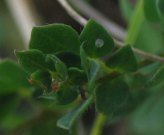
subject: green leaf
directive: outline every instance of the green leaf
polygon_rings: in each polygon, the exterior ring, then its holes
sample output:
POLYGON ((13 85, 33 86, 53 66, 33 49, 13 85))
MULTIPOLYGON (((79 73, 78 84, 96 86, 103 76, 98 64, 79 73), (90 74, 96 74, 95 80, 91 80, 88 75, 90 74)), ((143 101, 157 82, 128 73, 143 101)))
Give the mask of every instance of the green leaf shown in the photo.
POLYGON ((89 77, 88 86, 88 90, 89 92, 93 92, 95 86, 96 80, 100 78, 101 74, 100 70, 101 68, 101 66, 100 61, 94 59, 90 59, 89 64, 90 65, 89 69, 90 67, 89 72, 89 77))
POLYGON ((87 90, 88 88, 88 92, 92 92, 90 93, 94 92, 95 88, 97 87, 97 83, 101 82, 101 81, 103 82, 105 78, 110 79, 108 78, 112 79, 120 75, 118 72, 115 72, 106 66, 104 62, 98 59, 89 59, 89 69, 88 86, 87 90))
POLYGON ((156 5, 157 6, 157 10, 159 17, 164 24, 164 7, 163 9, 164 5, 164 0, 157 0, 156 5))
POLYGON ((133 114, 130 120, 130 122, 129 124, 132 131, 137 135, 163 135, 164 133, 164 127, 163 129, 164 121, 164 103, 164 99, 163 92, 161 93, 159 93, 156 95, 153 94, 153 96, 149 97, 133 114))
POLYGON ((93 96, 91 96, 86 100, 73 110, 72 111, 68 113, 60 119, 57 121, 57 126, 63 128, 63 129, 67 129, 68 130, 72 128, 75 123, 80 117, 87 109, 90 104, 91 104, 93 100, 93 96))
POLYGON ((131 17, 130 22, 128 26, 128 29, 125 41, 125 44, 129 44, 134 45, 138 37, 139 33, 141 29, 141 27, 145 20, 143 8, 143 4, 144 0, 140 0, 136 1, 135 7, 133 13, 131 17))
POLYGON ((48 69, 46 61, 45 62, 46 58, 45 56, 41 51, 37 50, 31 50, 27 51, 17 52, 16 53, 17 58, 18 56, 19 62, 24 68, 26 70, 29 72, 34 72, 39 69, 42 70, 47 71, 48 69))
POLYGON ((128 99, 129 95, 129 89, 126 83, 123 81, 117 78, 113 80, 106 80, 101 84, 97 87, 96 92, 96 107, 98 111, 99 112, 104 113, 106 115, 113 115, 113 113, 116 113, 120 111, 119 109, 123 107, 126 103, 128 99))
POLYGON ((152 24, 149 22, 145 21, 142 25, 141 28, 140 33, 139 31, 138 37, 134 46, 134 47, 146 52, 148 52, 154 54, 159 54, 163 52, 163 38, 164 40, 163 35, 163 30, 159 27, 160 28, 152 27, 152 24))
POLYGON ((0 62, 0 94, 9 94, 7 93, 17 92, 21 90, 22 89, 28 89, 30 88, 29 84, 27 80, 27 75, 25 71, 13 62, 9 60, 5 60, 0 62))
POLYGON ((58 90, 56 94, 57 103, 61 105, 63 105, 68 104, 72 102, 77 98, 78 94, 78 87, 70 84, 68 83, 64 83, 60 85, 58 90))
POLYGON ((86 53, 83 47, 83 45, 81 45, 80 48, 80 55, 81 61, 81 65, 87 75, 88 78, 89 76, 89 61, 86 53))
POLYGON ((147 85, 150 87, 158 85, 163 83, 164 79, 164 66, 162 66, 162 68, 161 66, 150 80, 147 85))
POLYGON ((31 74, 30 79, 32 84, 38 85, 40 87, 45 90, 50 90, 52 81, 51 75, 47 72, 41 71, 39 70, 31 74))
POLYGON ((131 17, 133 13, 132 5, 130 4, 129 0, 119 0, 119 4, 121 11, 121 12, 125 19, 129 22, 131 19, 131 17))
POLYGON ((31 39, 30 44, 30 49, 36 49, 40 50, 45 53, 47 54, 52 53, 63 52, 67 51, 68 52, 72 52, 76 54, 79 54, 80 42, 79 44, 78 36, 77 32, 72 28, 69 26, 62 24, 51 24, 53 25, 49 25, 41 27, 34 27, 32 31, 31 39))
POLYGON ((62 62, 66 64, 67 67, 75 67, 80 68, 81 67, 80 63, 80 59, 79 55, 73 54, 75 53, 67 52, 62 52, 64 53, 59 53, 55 55, 62 61, 62 62))
POLYGON ((68 72, 69 76, 69 80, 73 83, 79 85, 77 84, 83 85, 85 81, 86 82, 87 82, 87 78, 86 75, 83 70, 81 70, 77 68, 69 68, 68 72))
POLYGON ((68 77, 68 73, 66 65, 59 59, 54 55, 47 55, 46 59, 48 60, 52 60, 54 62, 55 68, 57 72, 62 80, 66 80, 68 77))
POLYGON ((97 23, 93 20, 90 20, 84 28, 80 35, 80 40, 81 44, 85 45, 84 46, 84 49, 88 56, 89 55, 91 57, 101 57, 105 55, 106 55, 111 52, 114 47, 114 42, 110 35, 108 33, 101 25, 97 23))
POLYGON ((159 19, 156 7, 156 0, 144 0, 144 9, 145 15, 148 20, 153 22, 158 21, 159 21, 159 19))
POLYGON ((118 70, 120 72, 135 72, 137 69, 137 62, 133 52, 130 46, 128 45, 126 46, 125 46, 121 48, 117 51, 116 52, 106 63, 108 67, 109 66, 111 68, 115 69, 116 71, 118 70))

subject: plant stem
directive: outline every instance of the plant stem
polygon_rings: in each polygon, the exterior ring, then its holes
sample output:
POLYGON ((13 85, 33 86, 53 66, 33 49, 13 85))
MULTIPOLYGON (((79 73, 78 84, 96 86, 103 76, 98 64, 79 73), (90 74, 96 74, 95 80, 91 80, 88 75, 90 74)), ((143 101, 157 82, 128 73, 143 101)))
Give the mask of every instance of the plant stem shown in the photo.
MULTIPOLYGON (((147 60, 149 60, 153 62, 153 61, 156 62, 164 63, 164 57, 159 56, 151 54, 152 53, 148 53, 133 47, 132 48, 133 52, 138 55, 146 59, 147 60)), ((115 45, 119 48, 123 47, 125 45, 123 43, 117 40, 113 40, 115 41, 115 45)))
POLYGON ((101 135, 102 133, 102 131, 106 121, 107 121, 107 116, 104 115, 100 113, 98 113, 93 126, 91 131, 90 135, 101 135))
POLYGON ((144 17, 143 8, 143 0, 138 0, 136 7, 131 19, 128 29, 127 36, 125 40, 125 44, 127 44, 134 45, 136 41, 142 25, 145 19, 144 17))
POLYGON ((64 10, 65 8, 67 12, 73 19, 78 20, 78 21, 81 25, 85 25, 87 22, 88 21, 84 18, 70 6, 67 0, 57 0, 61 5, 62 7, 63 5, 64 10))

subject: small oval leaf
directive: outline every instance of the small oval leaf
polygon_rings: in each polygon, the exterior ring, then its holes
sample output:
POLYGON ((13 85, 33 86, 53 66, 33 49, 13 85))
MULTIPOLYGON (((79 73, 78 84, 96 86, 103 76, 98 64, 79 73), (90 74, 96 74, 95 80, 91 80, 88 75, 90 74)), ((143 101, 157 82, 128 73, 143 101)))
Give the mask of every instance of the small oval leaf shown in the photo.
POLYGON ((67 51, 68 52, 72 52, 76 54, 79 54, 80 43, 78 39, 78 34, 74 29, 69 26, 62 24, 51 24, 53 25, 49 25, 40 27, 35 27, 33 28, 30 43, 30 49, 36 49, 40 50, 45 53, 47 54, 51 53, 50 54, 54 53, 67 51))
POLYGON ((85 45, 84 46, 84 50, 86 51, 87 55, 89 55, 91 57, 101 57, 108 54, 114 47, 114 42, 113 40, 106 30, 99 24, 93 20, 91 18, 91 21, 90 19, 84 28, 80 35, 80 40, 81 44, 85 45))

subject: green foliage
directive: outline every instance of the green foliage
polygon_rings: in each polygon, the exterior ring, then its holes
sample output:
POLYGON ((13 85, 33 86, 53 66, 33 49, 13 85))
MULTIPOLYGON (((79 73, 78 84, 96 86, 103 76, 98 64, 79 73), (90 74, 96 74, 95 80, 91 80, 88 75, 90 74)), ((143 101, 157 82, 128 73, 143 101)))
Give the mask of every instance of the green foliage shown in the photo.
POLYGON ((84 113, 88 107, 92 102, 93 98, 91 95, 88 99, 79 105, 74 109, 70 112, 65 115, 65 116, 58 120, 57 125, 62 128, 67 129, 67 130, 72 128, 72 127, 75 123, 77 120, 78 119, 79 119, 83 112, 84 113))
POLYGON ((162 94, 163 86, 162 84, 164 77, 163 67, 159 63, 158 70, 154 75, 155 68, 151 68, 150 71, 145 72, 143 69, 138 69, 138 63, 131 47, 127 45, 119 49, 115 47, 113 39, 102 26, 93 20, 89 20, 79 36, 76 31, 67 25, 57 24, 33 28, 30 43, 30 49, 26 51, 19 51, 15 53, 24 70, 16 64, 8 60, 0 62, 0 107, 2 111, 0 113, 0 133, 3 129, 7 134, 21 134, 26 133, 30 135, 39 134, 46 134, 50 135, 55 134, 64 135, 69 134, 67 130, 74 131, 70 134, 77 134, 77 128, 76 123, 91 106, 94 106, 93 111, 105 115, 102 125, 105 121, 108 116, 113 120, 116 118, 121 118, 125 115, 132 113, 131 122, 133 131, 142 135, 155 135, 155 132, 163 134, 162 126, 163 124, 162 110, 163 100, 162 94), (150 97, 148 96, 146 100, 144 94, 148 93, 148 89, 157 90, 156 92, 149 92, 150 97), (154 107, 153 103, 158 96, 160 96, 154 107), (153 121, 153 115, 159 115, 162 119, 156 117, 153 121), (155 98, 150 94, 155 93, 155 98), (147 131, 150 127, 152 132, 147 131), (64 116, 60 115, 66 113, 64 116), (143 127, 141 123, 145 124, 143 127))
POLYGON ((82 84, 87 81, 87 77, 84 71, 77 68, 70 68, 68 71, 68 73, 70 77, 70 81, 75 84, 82 84))
POLYGON ((159 17, 164 24, 164 7, 163 9, 164 5, 164 1, 162 0, 157 0, 156 4, 157 6, 157 10, 159 17))
POLYGON ((135 47, 136 47, 144 51, 149 52, 155 54, 162 53, 163 49, 163 43, 162 39, 163 41, 162 29, 158 29, 154 27, 152 27, 152 24, 146 21, 145 21, 143 25, 142 26, 141 30, 139 34, 138 40, 136 42, 135 47))
MULTIPOLYGON (((70 27, 63 25, 52 25, 39 28, 34 28, 32 33, 32 37, 30 45, 30 50, 25 52, 18 52, 16 53, 19 58, 20 64, 27 70, 32 71, 32 79, 47 87, 40 87, 44 89, 48 88, 52 88, 55 93, 54 98, 44 95, 40 97, 54 100, 56 105, 66 105, 71 103, 76 100, 79 94, 81 95, 81 99, 83 99, 85 95, 88 95, 87 100, 81 103, 81 105, 77 105, 73 111, 69 113, 58 121, 58 126, 68 129, 72 127, 79 117, 87 108, 93 101, 95 91, 96 89, 97 107, 99 112, 103 112, 108 115, 108 112, 114 112, 118 109, 121 108, 128 96, 128 88, 124 82, 118 81, 119 85, 115 82, 109 80, 105 77, 109 74, 109 79, 111 79, 110 75, 113 71, 117 74, 119 74, 137 71, 137 63, 134 55, 129 45, 120 49, 113 53, 114 45, 113 39, 109 36, 107 32, 101 25, 97 23, 93 20, 90 20, 86 25, 84 29, 79 36, 79 40, 76 42, 77 38, 73 39, 74 36, 73 31, 70 27), (66 62, 67 56, 72 59, 76 61, 77 56, 72 56, 76 54, 80 56, 81 66, 73 63, 71 65, 67 60, 66 62), (67 38, 71 39, 72 46, 67 46, 71 43, 66 41, 59 42, 63 37, 62 33, 67 34, 67 38), (113 54, 106 62, 102 61, 100 58, 110 53, 113 54), (47 72, 48 82, 44 81, 46 80, 37 78, 47 72), (113 102, 113 104, 108 111, 104 111, 101 107, 107 108, 105 107, 110 103, 108 102, 113 102), (106 98, 100 96, 104 94, 100 86, 105 87, 105 91, 106 98), (47 45, 43 42, 44 38, 51 39, 47 45), (100 79, 105 78, 105 80, 99 83, 96 82, 100 79), (112 99, 106 102, 106 100, 111 94, 112 99), (48 46, 51 51, 47 51, 47 49, 42 46, 48 46), (119 94, 116 93, 121 93, 125 94, 123 97, 119 94), (63 43, 62 46, 58 45, 58 42, 63 43), (76 43, 81 42, 81 47, 76 43), (110 85, 103 84, 107 81, 110 85), (41 34, 39 33, 46 33, 46 36, 41 34), (52 83, 49 78, 49 77, 52 77, 52 83), (56 33, 60 34, 56 38, 56 33), (39 45, 38 42, 44 43, 39 45), (37 44, 34 43, 37 39, 37 44), (38 73, 38 70, 42 70, 38 73), (105 100, 101 100, 104 98, 105 100)), ((117 76, 112 76, 113 79, 117 77, 117 76)))
POLYGON ((147 99, 144 104, 140 106, 138 110, 134 113, 132 117, 131 126, 132 130, 134 130, 137 134, 138 135, 160 135, 164 134, 164 128, 163 130, 164 120, 164 115, 163 117, 164 110, 163 105, 164 107, 164 99, 163 92, 159 92, 161 93, 157 95, 155 95, 147 99))
MULTIPOLYGON (((159 20, 158 14, 157 18, 158 16, 158 21, 153 21, 149 20, 146 16, 146 14, 151 17, 153 17, 153 14, 156 14, 158 9, 156 6, 157 4, 157 0, 142 0, 144 5, 141 5, 140 10, 141 14, 135 17, 134 16, 135 13, 138 7, 134 7, 132 3, 128 0, 119 0, 121 12, 126 19, 129 25, 127 26, 130 27, 133 19, 134 26, 131 29, 131 33, 128 35, 135 35, 135 42, 133 42, 134 47, 138 48, 144 51, 156 54, 158 54, 162 53, 163 47, 163 29, 159 28, 161 27, 156 27, 157 24, 158 26, 159 20), (153 5, 152 6, 154 7, 149 7, 152 3, 156 3, 153 5), (142 23, 140 25, 137 29, 137 24, 138 26, 140 22, 142 23), (146 13, 145 8, 146 7, 148 11, 146 13), (136 35, 133 33, 137 33, 136 35), (155 11, 155 12, 152 11, 156 10, 155 11), (149 11, 150 9, 150 13, 149 11), (152 10, 153 9, 155 10, 152 10)), ((138 0, 137 3, 141 0, 138 0)), ((160 0, 162 1, 164 0, 160 0)))
POLYGON ((52 60, 53 64, 54 63, 56 71, 59 75, 61 79, 66 80, 68 76, 68 73, 66 65, 59 59, 55 56, 53 55, 47 55, 47 59, 48 61, 52 60))
POLYGON ((5 60, 7 61, 1 61, 0 66, 0 94, 5 94, 18 93, 22 90, 20 89, 29 89, 30 85, 28 83, 27 78, 26 80, 27 74, 21 67, 20 67, 15 63, 9 60, 5 60))
POLYGON ((19 59, 19 63, 24 67, 24 69, 30 72, 33 72, 39 69, 42 70, 46 70, 44 71, 48 70, 46 61, 45 60, 45 56, 41 51, 37 50, 27 50, 29 51, 17 52, 16 51, 16 55, 19 59))
POLYGON ((137 69, 137 63, 134 55, 132 51, 130 46, 128 45, 120 49, 107 61, 107 65, 112 68, 121 72, 135 72, 137 69))
POLYGON ((37 27, 33 28, 31 36, 30 45, 30 49, 36 49, 40 50, 45 53, 47 54, 49 53, 53 53, 67 51, 72 52, 76 54, 78 54, 80 45, 80 43, 78 39, 78 35, 76 31, 74 30, 69 26, 61 24, 54 24, 50 25, 42 27, 37 27))
POLYGON ((105 81, 97 87, 96 92, 96 106, 98 111, 104 113, 106 115, 111 117, 113 114, 119 112, 126 103, 130 94, 129 93, 129 89, 126 83, 123 81, 117 78, 113 80, 107 80, 105 81))
POLYGON ((30 79, 29 80, 31 83, 32 84, 39 86, 43 89, 48 90, 50 90, 50 86, 52 82, 51 77, 51 75, 47 72, 42 71, 38 70, 34 72, 30 75, 30 79))
POLYGON ((144 0, 144 10, 146 18, 150 21, 155 22, 153 21, 158 21, 159 19, 156 7, 156 0, 144 0))
POLYGON ((89 67, 89 61, 86 53, 83 47, 83 44, 80 48, 80 52, 81 64, 82 68, 83 68, 87 75, 88 78, 89 76, 88 77, 89 67))
POLYGON ((73 53, 67 52, 62 52, 64 53, 60 53, 56 54, 57 57, 63 62, 64 62, 67 67, 76 67, 80 68, 80 59, 79 55, 73 53))
POLYGON ((58 95, 56 95, 57 101, 57 103, 63 105, 68 104, 72 102, 77 98, 78 94, 78 88, 77 87, 67 83, 62 83, 64 84, 61 84, 59 89, 58 90, 56 94, 58 95))
POLYGON ((161 66, 153 76, 149 82, 148 83, 149 88, 150 87, 158 85, 163 83, 164 77, 164 66, 162 66, 162 68, 161 66))
MULTIPOLYGON (((33 126, 30 132, 30 135, 51 135, 55 133, 59 134, 60 135, 68 135, 69 133, 69 131, 64 130, 56 126, 56 123, 60 116, 61 115, 55 114, 53 114, 48 112, 44 112, 43 114, 43 118, 39 119, 38 120, 33 126)), ((73 133, 72 133, 72 135, 77 135, 73 133)))
POLYGON ((93 20, 90 20, 84 28, 80 35, 79 39, 80 39, 81 44, 83 44, 84 50, 85 50, 87 55, 91 57, 101 57, 105 55, 106 55, 111 52, 114 47, 114 43, 113 40, 104 28, 93 20))
POLYGON ((132 5, 130 4, 128 0, 119 0, 119 5, 122 12, 123 17, 128 21, 130 21, 133 11, 132 9, 132 5))
POLYGON ((93 60, 93 58, 90 62, 90 69, 88 77, 89 78, 88 85, 88 90, 89 92, 93 92, 95 85, 96 80, 99 76, 100 66, 99 62, 97 60, 93 60))

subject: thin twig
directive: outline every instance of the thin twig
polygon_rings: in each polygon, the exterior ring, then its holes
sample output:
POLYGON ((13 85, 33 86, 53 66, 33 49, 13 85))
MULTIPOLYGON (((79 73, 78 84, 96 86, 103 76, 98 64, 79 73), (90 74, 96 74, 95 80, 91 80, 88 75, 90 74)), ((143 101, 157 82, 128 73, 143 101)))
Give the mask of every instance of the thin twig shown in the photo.
MULTIPOLYGON (((58 0, 58 1, 68 13, 68 14, 78 22, 83 25, 85 25, 87 21, 86 19, 73 9, 67 1, 68 0, 58 0)), ((157 62, 164 63, 164 58, 159 56, 153 55, 140 50, 133 47, 132 46, 133 51, 137 54, 145 58, 145 59, 149 59, 148 60, 157 62)), ((119 48, 124 46, 123 42, 120 41, 116 39, 114 39, 116 46, 119 47, 119 48)), ((111 22, 109 24, 107 20, 106 20, 107 21, 105 25, 106 30, 107 29, 109 33, 113 33, 112 32, 110 28, 112 28, 110 27, 106 27, 107 25, 111 26, 111 22)), ((116 27, 116 25, 112 25, 113 28, 114 27, 116 27)), ((95 13, 95 11, 92 11, 92 13, 95 13)), ((102 24, 103 25, 104 27, 104 24, 102 24)), ((74 3, 74 0, 73 1, 74 3)))
POLYGON ((76 12, 69 4, 67 0, 57 0, 61 5, 67 12, 71 17, 77 21, 82 25, 85 25, 87 22, 87 20, 76 12))
POLYGON ((73 5, 76 9, 73 9, 75 10, 77 9, 80 13, 84 14, 87 18, 91 18, 90 17, 94 19, 103 26, 104 26, 104 27, 108 32, 112 34, 112 36, 117 38, 117 39, 121 40, 125 39, 126 34, 126 30, 121 27, 115 23, 111 20, 106 17, 101 13, 96 10, 91 6, 87 4, 82 0, 68 0, 69 3, 73 5))
MULTIPOLYGON (((156 55, 151 55, 153 54, 147 53, 145 52, 140 50, 133 47, 132 46, 133 53, 134 51, 136 55, 137 54, 145 58, 145 59, 149 59, 148 60, 157 62, 164 63, 164 58, 156 55)), ((122 42, 115 39, 116 40, 114 40, 117 47, 120 48, 124 46, 124 44, 122 42)))

